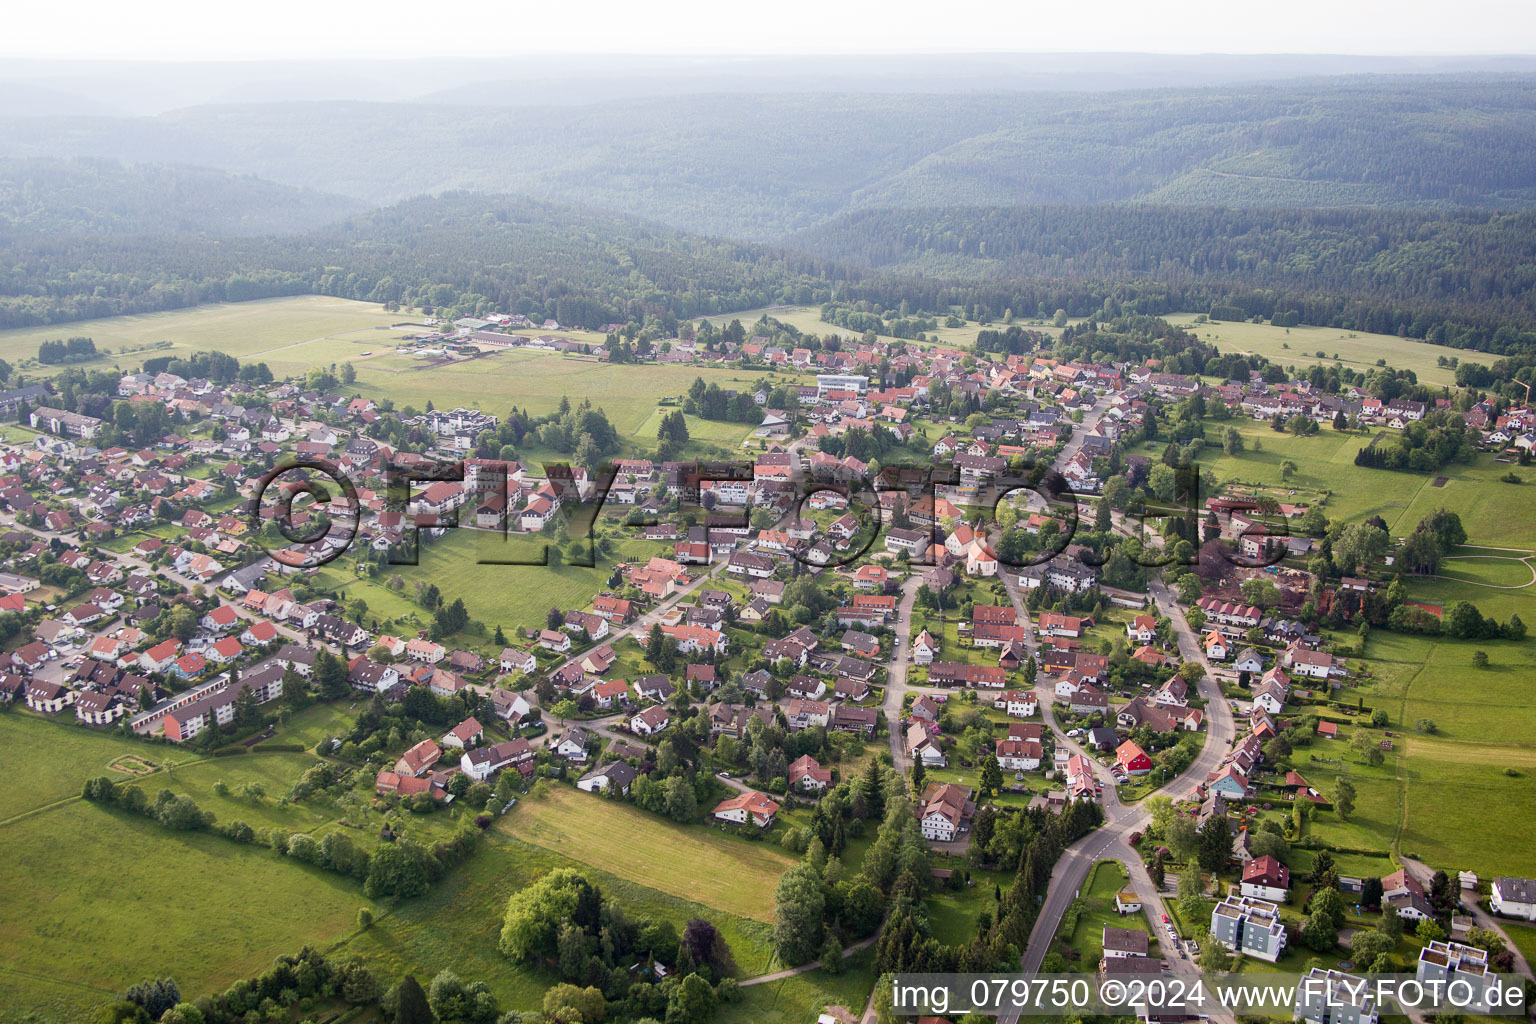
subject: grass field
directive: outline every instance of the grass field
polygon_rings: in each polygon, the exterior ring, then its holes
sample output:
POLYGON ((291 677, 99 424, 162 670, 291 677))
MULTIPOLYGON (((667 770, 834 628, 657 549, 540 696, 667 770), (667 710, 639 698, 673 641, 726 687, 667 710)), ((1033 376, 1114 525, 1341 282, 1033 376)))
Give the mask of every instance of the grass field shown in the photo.
MULTIPOLYGON (((820 320, 820 307, 784 305, 761 308, 706 318, 719 327, 739 319, 751 334, 751 325, 765 314, 805 333, 813 333, 823 337, 832 334, 855 338, 858 333, 820 320)), ((941 326, 944 319, 940 317, 941 327, 925 334, 929 342, 948 347, 973 348, 978 332, 988 329, 1004 330, 1004 324, 998 323, 985 327, 969 321, 964 326, 952 328, 941 326)), ((1018 320, 1019 324, 1029 330, 1040 331, 1054 337, 1060 335, 1060 329, 1049 326, 1031 325, 1026 320, 1018 320)))
MULTIPOLYGON (((1207 445, 1198 461, 1222 482, 1248 490, 1261 489, 1283 502, 1300 503, 1324 499, 1323 510, 1332 519, 1354 520, 1380 514, 1395 537, 1411 532, 1421 519, 1442 506, 1458 513, 1472 543, 1536 548, 1536 516, 1511 516, 1510 510, 1526 497, 1519 487, 1498 481, 1508 468, 1494 462, 1491 454, 1479 453, 1470 464, 1450 463, 1430 475, 1359 467, 1353 464, 1358 450, 1368 444, 1372 435, 1339 432, 1326 427, 1309 438, 1273 431, 1266 422, 1236 419, 1208 423, 1207 445), (1228 425, 1236 427, 1246 439, 1245 451, 1233 457, 1223 453, 1220 437, 1228 425), (1281 466, 1289 460, 1298 468, 1289 481, 1282 480, 1281 466), (1432 481, 1443 475, 1446 484, 1435 488, 1432 481), (1263 449, 1254 451, 1255 440, 1263 449)), ((1159 451, 1162 445, 1148 445, 1146 450, 1159 451)))
POLYGON ((347 599, 360 597, 368 603, 370 618, 407 618, 423 628, 430 623, 430 615, 412 600, 417 583, 435 583, 449 598, 462 597, 471 617, 486 623, 489 637, 498 623, 509 635, 517 626, 540 629, 551 605, 566 610, 586 607, 608 579, 615 561, 627 558, 643 559, 663 551, 663 546, 642 541, 624 541, 611 556, 599 558, 597 567, 531 565, 481 564, 481 558, 534 558, 534 544, 543 544, 543 539, 515 539, 505 543, 487 531, 458 530, 421 549, 418 565, 390 567, 389 574, 401 576, 406 585, 402 594, 388 590, 381 580, 362 578, 345 583, 340 592, 347 599))
POLYGON ((795 860, 771 842, 750 843, 704 827, 681 827, 630 806, 557 786, 544 800, 524 800, 506 819, 512 835, 631 881, 683 898, 701 902, 726 912, 766 922, 773 921, 773 891, 779 877, 795 860))
MULTIPOLYGON (((173 976, 189 996, 216 990, 307 944, 361 954, 391 982, 408 971, 426 979, 445 967, 492 985, 505 1008, 535 1009, 553 976, 509 964, 495 948, 507 896, 555 866, 579 865, 632 913, 665 918, 681 929, 690 917, 706 916, 720 928, 734 955, 736 976, 749 977, 774 970, 769 924, 773 883, 791 859, 772 844, 750 844, 703 828, 679 829, 638 811, 566 790, 523 805, 496 825, 472 858, 426 896, 396 907, 371 905, 356 883, 214 835, 168 833, 151 822, 77 800, 83 779, 108 772, 107 764, 129 753, 160 762, 187 757, 177 749, 124 740, 14 713, 0 716, 0 746, 12 779, 9 822, 0 823, 0 855, 24 868, 0 880, 0 943, 9 953, 0 969, 0 1024, 83 1020, 127 986, 148 977, 173 976), (601 857, 586 849, 574 823, 541 830, 535 841, 573 847, 572 856, 518 839, 520 813, 535 821, 565 800, 582 800, 580 820, 606 822, 601 857), (751 904, 758 921, 699 901, 717 891, 751 904), (378 923, 366 933, 356 932, 356 912, 361 906, 372 906, 378 923), (591 865, 598 859, 611 861, 623 877, 591 865)), ((190 794, 221 819, 323 832, 332 815, 322 804, 287 805, 280 798, 309 755, 260 753, 185 763, 140 782, 149 793, 163 787, 190 794), (219 777, 234 787, 245 781, 262 781, 270 794, 260 807, 211 792, 219 777)), ((745 996, 743 1002, 771 1021, 803 1019, 806 1005, 846 998, 862 1005, 870 983, 866 966, 854 957, 845 976, 823 977, 818 973, 745 996)), ((277 742, 327 734, 346 717, 345 708, 320 705, 297 714, 277 742)), ((449 827, 441 812, 410 823, 424 828, 449 827)))
POLYGON ((169 834, 147 820, 76 801, 0 829, 0 845, 9 863, 27 866, 0 878, 0 944, 8 951, 0 977, 0 1020, 22 1020, 30 1010, 42 1021, 81 1020, 128 985, 149 977, 174 976, 185 993, 203 993, 264 968, 276 956, 308 944, 324 945, 350 927, 365 899, 356 883, 212 835, 169 834))
MULTIPOLYGON (((0 331, 0 357, 14 363, 35 358, 39 344, 46 340, 81 336, 92 337, 98 349, 108 348, 114 354, 89 362, 68 365, 97 369, 119 368, 126 371, 141 364, 145 358, 207 350, 223 351, 244 361, 266 362, 277 376, 301 373, 314 366, 361 359, 361 352, 393 352, 394 340, 411 331, 389 329, 417 318, 409 314, 386 312, 377 304, 320 296, 298 296, 240 303, 213 304, 181 310, 100 319, 51 326, 0 331), (124 353, 121 349, 150 346, 169 341, 171 346, 124 353)), ((64 367, 32 366, 27 372, 48 375, 64 367)))
POLYGON ((1224 352, 1241 352, 1261 355, 1282 366, 1304 367, 1320 363, 1326 365, 1337 363, 1356 371, 1368 372, 1375 368, 1377 359, 1385 359, 1389 366, 1414 371, 1420 381, 1437 384, 1455 384, 1455 369, 1436 365, 1440 356, 1490 363, 1493 358, 1473 352, 1385 335, 1345 331, 1334 328, 1302 326, 1287 328, 1242 322, 1195 323, 1195 314, 1174 314, 1166 317, 1169 322, 1191 330, 1204 340, 1214 343, 1224 352), (1320 360, 1316 354, 1319 349, 1327 354, 1320 360))
POLYGON ((1296 767, 1327 794, 1340 774, 1347 775, 1358 791, 1356 811, 1347 823, 1325 811, 1313 822, 1312 831, 1333 844, 1365 848, 1396 848, 1438 867, 1527 876, 1536 872, 1536 852, 1515 823, 1536 812, 1536 795, 1528 781, 1536 769, 1536 710, 1529 699, 1530 680, 1536 677, 1536 650, 1531 643, 1496 641, 1459 642, 1377 633, 1371 636, 1364 664, 1375 678, 1359 692, 1368 706, 1388 710, 1396 747, 1381 769, 1358 764, 1345 739, 1297 749, 1296 767), (1474 668, 1471 657, 1476 650, 1485 650, 1491 662, 1487 669, 1474 668), (1434 734, 1420 733, 1415 727, 1420 718, 1435 722, 1434 734), (1311 757, 1329 757, 1330 763, 1312 763, 1311 757))
MULTIPOLYGON (((356 391, 370 397, 389 397, 399 404, 424 408, 429 399, 437 408, 477 407, 502 416, 513 404, 537 416, 556 411, 563 396, 575 404, 586 398, 604 411, 621 437, 643 439, 647 448, 655 448, 655 425, 642 429, 657 412, 659 398, 682 396, 698 376, 725 389, 740 391, 792 375, 668 364, 623 365, 565 356, 547 351, 515 350, 440 366, 395 369, 369 361, 359 364, 356 391)), ((700 428, 713 437, 734 437, 736 444, 748 433, 744 425, 708 423, 700 428)))
MULTIPOLYGON (((108 764, 123 755, 136 755, 157 764, 182 763, 196 756, 170 746, 155 746, 81 728, 68 721, 56 721, 18 711, 0 715, 0 750, 17 783, 0 790, 0 825, 8 824, 19 815, 79 796, 86 780, 103 775, 126 781, 130 776, 110 771, 108 764)), ((163 776, 150 776, 142 785, 148 786, 163 776)))

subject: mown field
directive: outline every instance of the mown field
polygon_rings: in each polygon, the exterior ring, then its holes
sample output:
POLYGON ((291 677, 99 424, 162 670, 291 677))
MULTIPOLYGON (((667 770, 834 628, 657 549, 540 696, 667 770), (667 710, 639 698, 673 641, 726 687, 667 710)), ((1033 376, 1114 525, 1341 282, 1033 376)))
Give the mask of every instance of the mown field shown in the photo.
MULTIPOLYGON (((0 884, 0 945, 12 952, 0 968, 0 1024, 84 1020, 116 993, 143 978, 171 975, 189 995, 210 991, 261 969, 275 956, 308 944, 360 954, 390 981, 410 971, 426 979, 445 967, 491 984, 506 1009, 536 1009, 553 978, 547 971, 510 965, 495 948, 505 904, 509 895, 556 866, 578 866, 633 913, 664 917, 681 929, 690 917, 705 916, 721 929, 734 955, 736 976, 746 978, 776 970, 771 943, 772 893, 778 876, 793 860, 776 845, 750 843, 704 827, 683 828, 625 806, 557 786, 546 800, 526 800, 495 825, 471 859, 425 897, 396 906, 372 904, 356 883, 217 836, 167 832, 150 822, 79 800, 80 786, 124 754, 182 762, 139 783, 151 794, 162 787, 189 794, 220 818, 319 834, 336 826, 332 809, 320 803, 286 804, 282 796, 313 756, 279 751, 191 761, 183 750, 131 741, 14 713, 0 716, 0 744, 14 784, 0 824, 0 856, 27 869, 10 872, 0 884), (366 905, 377 915, 373 929, 359 933, 356 912, 366 905), (254 802, 237 792, 248 781, 262 784, 268 797, 254 802), (217 779, 231 787, 228 797, 213 792, 217 779)), ((872 980, 866 953, 839 975, 811 974, 749 989, 721 1020, 786 1022, 803 1020, 808 1008, 840 1003, 861 1008, 872 980)), ((319 705, 298 714, 271 742, 311 744, 349 718, 345 707, 319 705)), ((406 822, 427 832, 449 824, 441 813, 406 822)))
POLYGON ((697 900, 731 913, 769 923, 773 921, 773 891, 779 877, 795 860, 773 842, 749 842, 708 827, 679 828, 634 807, 570 789, 554 788, 545 799, 523 800, 504 821, 510 835, 616 875, 685 899, 697 900))
POLYGON ((472 618, 486 623, 488 638, 499 624, 509 636, 518 627, 543 629, 546 614, 552 606, 567 610, 587 607, 600 588, 605 587, 617 561, 640 560, 670 552, 670 545, 620 537, 607 524, 599 529, 614 536, 614 551, 598 555, 596 567, 534 564, 486 564, 481 559, 533 560, 547 538, 514 536, 505 541, 489 531, 457 530, 421 549, 417 566, 389 566, 386 575, 401 577, 405 588, 398 593, 387 588, 384 577, 347 579, 338 590, 343 599, 361 598, 368 603, 369 619, 395 620, 425 629, 432 616, 414 600, 417 584, 436 584, 447 600, 462 598, 472 618))
MULTIPOLYGON (((624 437, 643 437, 647 447, 655 448, 655 425, 645 432, 641 428, 656 412, 660 398, 680 398, 698 376, 725 389, 741 391, 790 376, 720 368, 651 364, 636 365, 612 364, 545 351, 514 350, 436 366, 414 366, 395 369, 369 361, 358 364, 356 391, 369 397, 390 397, 400 406, 424 408, 429 400, 436 408, 477 407, 501 416, 513 405, 539 416, 555 412, 564 396, 574 405, 585 398, 604 410, 617 432, 624 437)), ((749 432, 743 424, 711 424, 707 432, 715 437, 733 437, 736 443, 749 432)))
MULTIPOLYGON (((0 331, 0 357, 14 364, 36 357, 39 344, 46 340, 83 336, 93 338, 98 349, 111 349, 112 355, 72 365, 95 369, 117 368, 127 371, 141 364, 145 358, 214 349, 247 361, 265 361, 277 376, 301 373, 314 366, 361 359, 362 352, 393 352, 395 340, 414 329, 395 330, 392 326, 420 320, 409 313, 389 313, 376 304, 321 296, 297 296, 238 303, 213 304, 180 310, 99 319, 51 326, 0 331), (170 341, 170 347, 144 348, 170 341), (124 347, 144 350, 123 353, 124 347)), ((63 367, 29 366, 28 373, 50 375, 63 367)))
POLYGON ((1381 358, 1394 368, 1413 370, 1420 381, 1437 384, 1455 384, 1455 369, 1436 365, 1439 357, 1491 363, 1493 358, 1478 353, 1391 336, 1312 326, 1283 327, 1243 322, 1194 323, 1196 314, 1170 314, 1166 319, 1195 333, 1202 339, 1214 343, 1224 352, 1240 352, 1261 355, 1282 366, 1340 365, 1361 372, 1370 372, 1381 358), (1317 356, 1319 349, 1326 354, 1322 359, 1317 356))
POLYGON ((76 800, 0 828, 0 847, 8 863, 18 867, 0 879, 0 943, 8 952, 0 971, 0 1021, 64 1021, 88 1019, 93 1010, 131 984, 150 977, 173 975, 185 992, 203 993, 261 969, 280 953, 295 951, 306 943, 326 945, 353 925, 359 908, 369 904, 356 883, 208 834, 169 834, 150 821, 76 800))
POLYGON ((1311 829, 1333 844, 1370 849, 1396 848, 1438 867, 1527 876, 1536 873, 1536 852, 1517 823, 1536 813, 1536 794, 1529 781, 1536 768, 1536 710, 1530 699, 1530 680, 1536 677, 1536 648, 1529 642, 1435 640, 1378 632, 1371 635, 1363 664, 1375 678, 1359 691, 1366 706, 1387 710, 1395 747, 1380 769, 1362 765, 1348 745, 1349 727, 1338 741, 1318 741, 1297 751, 1293 760, 1306 779, 1330 795, 1339 775, 1347 776, 1357 790, 1356 810, 1346 823, 1330 810, 1317 816, 1311 829), (1486 670, 1472 666, 1474 651, 1485 650, 1491 662, 1486 670), (1421 718, 1434 722, 1433 734, 1417 729, 1421 718))
MULTIPOLYGON (((787 305, 760 308, 705 318, 721 328, 734 320, 740 320, 751 335, 751 325, 765 314, 805 333, 813 333, 823 337, 832 334, 850 337, 860 333, 820 320, 820 307, 787 305)), ((937 330, 924 333, 929 343, 947 347, 972 348, 979 331, 989 329, 1003 329, 1005 325, 1000 323, 983 327, 969 320, 964 326, 951 328, 942 326, 943 317, 937 330)), ((1040 331, 1052 336, 1059 335, 1060 330, 1051 326, 1033 325, 1022 319, 1017 322, 1026 329, 1040 331)))
MULTIPOLYGON (((186 762, 198 756, 171 746, 153 746, 113 735, 91 732, 75 726, 68 720, 50 720, 20 712, 0 715, 0 751, 15 783, 0 790, 0 826, 9 825, 17 816, 79 797, 86 780, 103 774, 125 782, 133 776, 113 771, 109 763, 129 755, 161 765, 186 762)), ((149 786, 162 776, 149 776, 142 785, 149 786)))
MULTIPOLYGON (((1354 466, 1355 455, 1373 436, 1324 428, 1309 438, 1273 431, 1267 422, 1235 419, 1224 422, 1208 421, 1207 445, 1198 462, 1221 482, 1249 490, 1260 489, 1282 502, 1297 503, 1324 500, 1323 509, 1330 519, 1352 521, 1380 514, 1395 537, 1411 531, 1422 518, 1442 506, 1458 513, 1472 543, 1536 548, 1536 517, 1512 514, 1528 497, 1522 487, 1501 482, 1498 478, 1510 470, 1508 465, 1495 463, 1490 453, 1478 453, 1471 464, 1451 463, 1429 475, 1354 466), (1235 426, 1245 437, 1245 450, 1234 457, 1224 454, 1221 443, 1226 426, 1235 426), (1297 468, 1290 481, 1282 480, 1282 464, 1290 460, 1297 468), (1432 486, 1439 476, 1447 479, 1443 486, 1432 486), (1263 447, 1254 451, 1255 440, 1263 447)), ((1152 443, 1146 450, 1159 451, 1162 445, 1152 443)), ((1536 475, 1523 471, 1535 482, 1536 475)))

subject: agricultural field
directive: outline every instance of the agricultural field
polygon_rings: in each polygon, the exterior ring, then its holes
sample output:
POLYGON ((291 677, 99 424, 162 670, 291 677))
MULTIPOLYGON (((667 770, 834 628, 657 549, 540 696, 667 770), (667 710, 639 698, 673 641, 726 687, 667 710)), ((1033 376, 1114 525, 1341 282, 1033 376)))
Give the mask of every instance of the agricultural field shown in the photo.
POLYGON ((545 798, 523 800, 504 821, 510 835, 615 875, 685 899, 697 900, 729 913, 769 923, 773 921, 773 891, 780 875, 796 861, 772 842, 750 842, 707 827, 680 827, 633 807, 562 787, 553 787, 545 798))
POLYGON ((1196 314, 1169 314, 1165 319, 1194 333, 1202 340, 1215 344, 1222 352, 1239 352, 1261 355, 1282 366, 1339 365, 1360 372, 1371 372, 1381 358, 1394 368, 1412 370, 1421 382, 1437 384, 1455 384, 1455 368, 1436 365, 1439 357, 1490 361, 1490 357, 1473 352, 1398 337, 1311 326, 1282 327, 1244 322, 1195 323, 1196 314), (1317 356, 1319 349, 1327 354, 1322 359, 1317 356))
MULTIPOLYGON (((0 331, 0 357, 18 366, 36 357, 39 344, 46 340, 83 336, 93 338, 98 349, 110 349, 112 354, 70 366, 101 370, 115 367, 127 372, 151 357, 187 355, 200 350, 219 350, 245 361, 266 362, 277 376, 302 373, 312 367, 363 359, 362 352, 393 353, 395 339, 424 329, 412 314, 387 312, 376 304, 322 296, 291 297, 199 306, 181 310, 88 320, 75 323, 0 331)), ((27 365, 27 373, 47 376, 58 372, 63 366, 27 365)))

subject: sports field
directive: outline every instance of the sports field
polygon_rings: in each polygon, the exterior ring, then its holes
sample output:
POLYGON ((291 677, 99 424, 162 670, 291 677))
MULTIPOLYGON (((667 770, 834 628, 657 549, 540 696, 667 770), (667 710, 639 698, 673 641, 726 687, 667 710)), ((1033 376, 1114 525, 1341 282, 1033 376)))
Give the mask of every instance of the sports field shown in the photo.
POLYGON ((525 799, 505 820, 511 835, 642 885, 759 921, 773 922, 773 892, 779 877, 795 860, 772 842, 749 843, 708 827, 676 825, 634 807, 570 789, 554 787, 545 799, 525 799))

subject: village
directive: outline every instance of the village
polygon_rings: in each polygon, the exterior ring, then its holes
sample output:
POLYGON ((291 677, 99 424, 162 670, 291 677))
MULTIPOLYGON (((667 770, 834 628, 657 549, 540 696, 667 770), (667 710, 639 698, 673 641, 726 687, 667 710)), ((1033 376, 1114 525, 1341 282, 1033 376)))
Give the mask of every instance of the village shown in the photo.
MULTIPOLYGON (((386 401, 305 387, 135 371, 115 382, 111 420, 58 409, 44 383, 0 394, 0 413, 36 432, 0 445, 0 610, 9 661, 0 694, 25 713, 137 739, 210 751, 262 741, 311 700, 403 720, 410 742, 395 747, 358 727, 324 737, 314 751, 360 770, 382 807, 444 808, 494 785, 500 814, 541 781, 768 842, 874 760, 908 783, 917 826, 941 872, 996 865, 1007 819, 1091 813, 1128 875, 1114 908, 1144 926, 1102 926, 1102 977, 1195 973, 1199 932, 1238 956, 1278 962, 1318 914, 1295 915, 1292 874, 1268 835, 1301 843, 1307 814, 1353 802, 1349 781, 1309 782, 1319 750, 1379 759, 1413 726, 1366 707, 1369 677, 1346 631, 1379 612, 1414 624, 1451 611, 1406 598, 1395 579, 1414 542, 1381 537, 1346 560, 1319 500, 1272 487, 1188 485, 1172 442, 1159 460, 1146 449, 1162 423, 1256 423, 1297 436, 1323 429, 1412 433, 1428 418, 1459 424, 1468 445, 1524 466, 1536 441, 1533 409, 1378 398, 1363 383, 1329 391, 1258 367, 1222 384, 1162 370, 1160 360, 1088 362, 870 341, 817 351, 756 337, 736 343, 673 338, 656 359, 687 365, 746 360, 784 375, 739 398, 758 410, 748 448, 730 464, 627 456, 574 467, 500 457, 500 417, 468 408, 402 414, 386 401), (473 620, 462 595, 444 586, 419 629, 384 604, 389 578, 467 544, 512 543, 525 564, 488 567, 533 581, 550 546, 571 557, 585 538, 618 543, 605 584, 517 618, 473 620), (1183 860, 1175 817, 1193 825, 1209 917, 1172 929, 1163 861, 1183 860), (94 441, 149 423, 155 435, 100 448, 94 441)), ((1414 926, 1453 916, 1419 951, 1419 976, 1487 978, 1491 954, 1467 938, 1499 916, 1536 920, 1536 880, 1462 872, 1455 893, 1431 883, 1459 866, 1381 859, 1381 874, 1309 874, 1308 899, 1327 885, 1414 926)), ((1069 851, 1058 864, 1022 964, 1037 971, 1094 860, 1069 851)), ((460 319, 437 344, 469 355, 532 343, 512 316, 460 319)), ((1371 1024, 1379 1008, 1360 1004, 1356 1022, 1371 1024)))

